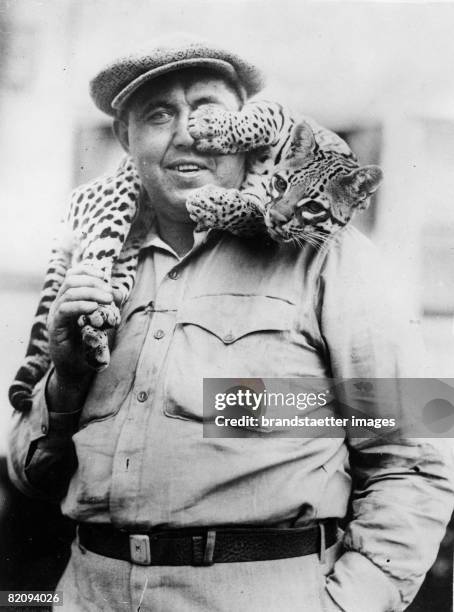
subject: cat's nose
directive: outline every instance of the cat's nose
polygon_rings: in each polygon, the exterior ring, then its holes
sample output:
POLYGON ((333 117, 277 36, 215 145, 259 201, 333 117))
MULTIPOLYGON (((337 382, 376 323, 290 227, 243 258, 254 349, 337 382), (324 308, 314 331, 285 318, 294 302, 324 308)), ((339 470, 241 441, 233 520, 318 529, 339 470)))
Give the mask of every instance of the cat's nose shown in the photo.
POLYGON ((289 220, 290 217, 288 217, 283 214, 274 208, 269 210, 269 214, 272 219, 272 221, 276 222, 285 223, 289 220))
POLYGON ((301 207, 299 208, 297 208, 295 212, 295 217, 300 227, 304 227, 305 223, 302 213, 303 212, 301 207))

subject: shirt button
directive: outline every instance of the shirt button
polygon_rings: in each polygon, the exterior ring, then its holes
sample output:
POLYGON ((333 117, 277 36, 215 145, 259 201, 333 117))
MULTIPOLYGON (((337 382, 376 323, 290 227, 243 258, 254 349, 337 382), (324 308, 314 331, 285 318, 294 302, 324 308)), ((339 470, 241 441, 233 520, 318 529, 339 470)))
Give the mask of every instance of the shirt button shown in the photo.
POLYGON ((169 272, 168 275, 169 278, 175 280, 179 278, 179 272, 177 270, 173 270, 169 272))
POLYGON ((165 333, 162 329, 159 329, 154 332, 154 336, 156 339, 160 339, 164 337, 165 333))
POLYGON ((144 402, 146 401, 148 397, 148 393, 144 391, 142 391, 137 394, 137 398, 139 402, 144 402))
POLYGON ((230 343, 234 341, 234 336, 231 334, 226 334, 223 339, 225 343, 230 343))

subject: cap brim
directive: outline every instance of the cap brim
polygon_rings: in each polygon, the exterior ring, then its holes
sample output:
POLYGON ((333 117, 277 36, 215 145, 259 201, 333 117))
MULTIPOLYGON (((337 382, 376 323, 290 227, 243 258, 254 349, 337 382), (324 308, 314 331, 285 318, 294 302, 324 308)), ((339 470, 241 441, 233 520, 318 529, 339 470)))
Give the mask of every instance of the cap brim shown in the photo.
POLYGON ((96 106, 109 115, 114 116, 123 109, 134 93, 145 84, 160 76, 170 72, 192 68, 208 68, 229 81, 244 101, 262 89, 264 82, 262 73, 253 63, 231 51, 219 47, 215 44, 185 35, 177 35, 149 41, 138 49, 114 60, 99 71, 90 82, 90 94, 96 106))
POLYGON ((112 101, 111 106, 115 111, 120 111, 131 96, 135 92, 144 84, 164 74, 183 69, 192 68, 209 68, 232 80, 236 84, 243 99, 245 98, 244 88, 240 85, 240 81, 234 67, 229 63, 223 60, 214 58, 194 58, 178 60, 150 70, 144 73, 132 81, 116 95, 112 101))

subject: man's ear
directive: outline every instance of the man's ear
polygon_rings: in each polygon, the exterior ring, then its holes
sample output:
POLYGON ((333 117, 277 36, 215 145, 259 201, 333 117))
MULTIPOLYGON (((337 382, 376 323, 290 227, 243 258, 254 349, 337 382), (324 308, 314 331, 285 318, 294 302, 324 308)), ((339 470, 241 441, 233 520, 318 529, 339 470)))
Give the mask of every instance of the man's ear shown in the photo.
POLYGON ((129 154, 129 139, 128 124, 124 120, 120 119, 115 119, 112 128, 115 135, 117 139, 120 143, 123 149, 129 154))

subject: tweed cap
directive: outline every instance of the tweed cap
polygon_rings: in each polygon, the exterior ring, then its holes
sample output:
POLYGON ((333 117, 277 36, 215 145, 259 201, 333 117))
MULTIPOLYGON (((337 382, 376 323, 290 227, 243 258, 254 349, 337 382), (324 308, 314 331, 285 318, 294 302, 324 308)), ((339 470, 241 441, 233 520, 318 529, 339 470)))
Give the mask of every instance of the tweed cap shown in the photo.
POLYGON ((203 40, 193 38, 186 35, 179 35, 160 39, 130 54, 117 59, 103 68, 90 82, 90 94, 96 106, 105 113, 114 116, 124 107, 131 95, 145 83, 163 74, 187 68, 209 68, 219 73, 236 84, 241 94, 246 98, 260 91, 264 84, 263 75, 258 68, 236 54, 203 40))

